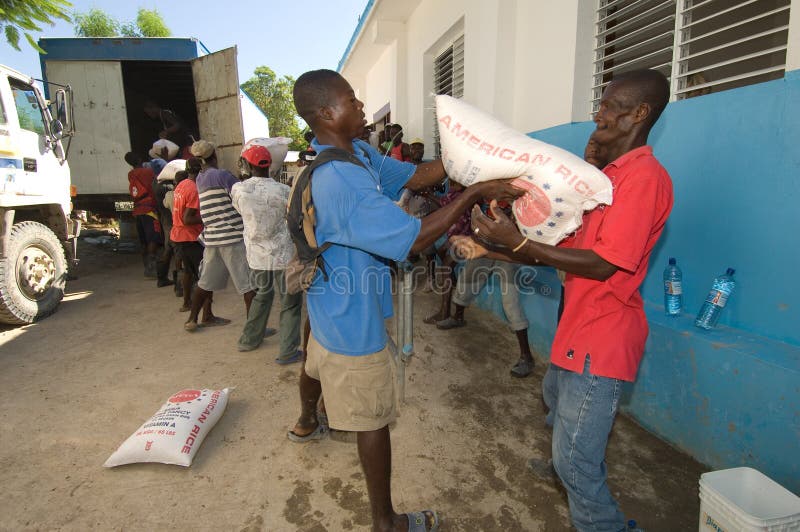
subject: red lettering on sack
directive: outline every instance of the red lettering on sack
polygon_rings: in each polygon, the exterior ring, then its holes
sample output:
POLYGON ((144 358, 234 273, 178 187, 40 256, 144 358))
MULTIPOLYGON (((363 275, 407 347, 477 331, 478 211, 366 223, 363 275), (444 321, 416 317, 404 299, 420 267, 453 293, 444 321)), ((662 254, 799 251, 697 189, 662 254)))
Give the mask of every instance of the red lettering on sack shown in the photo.
POLYGON ((591 189, 587 183, 582 180, 580 180, 575 184, 574 188, 578 193, 588 197, 593 197, 594 193, 591 189))
POLYGON ((560 174, 564 177, 565 182, 570 176, 571 172, 567 167, 562 164, 560 164, 557 169, 555 173, 560 174))
POLYGON ((492 155, 492 152, 494 148, 494 146, 485 142, 482 142, 479 147, 479 151, 483 151, 489 155, 492 155))
POLYGON ((510 160, 514 157, 515 151, 508 148, 504 148, 499 154, 499 158, 506 160, 510 160))
POLYGON ((445 125, 445 126, 448 130, 450 128, 451 118, 449 115, 447 115, 439 119, 439 122, 445 125))
POLYGON ((529 163, 530 161, 529 155, 527 152, 523 152, 515 161, 516 162, 520 162, 529 163))
POLYGON ((465 142, 470 135, 470 131, 465 128, 462 133, 462 127, 460 123, 456 123, 451 131, 456 137, 460 139, 465 142))
POLYGON ((147 441, 145 447, 145 451, 150 451, 151 447, 153 443, 153 441, 147 441))
POLYGON ((200 427, 195 424, 192 429, 190 434, 187 438, 184 445, 181 450, 181 453, 185 454, 189 454, 192 448, 192 447, 196 440, 196 436, 200 433, 200 427))
POLYGON ((533 164, 539 164, 540 166, 544 166, 549 163, 549 162, 551 158, 549 157, 545 158, 542 154, 536 154, 531 162, 533 164))
POLYGON ((481 140, 481 139, 471 134, 468 142, 472 147, 476 147, 480 144, 481 140))
POLYGON ((168 402, 173 403, 187 402, 198 398, 201 394, 201 390, 184 390, 177 393, 169 398, 168 402))

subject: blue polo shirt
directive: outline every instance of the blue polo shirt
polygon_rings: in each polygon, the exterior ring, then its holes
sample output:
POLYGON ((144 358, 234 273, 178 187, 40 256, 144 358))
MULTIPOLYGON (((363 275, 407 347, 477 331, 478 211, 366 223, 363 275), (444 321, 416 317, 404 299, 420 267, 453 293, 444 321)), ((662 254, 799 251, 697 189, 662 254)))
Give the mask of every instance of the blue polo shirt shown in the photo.
MULTIPOLYGON (((382 351, 387 341, 384 320, 392 316, 391 278, 388 260, 402 261, 406 258, 421 229, 421 221, 407 214, 395 204, 404 186, 416 170, 416 166, 385 157, 365 142, 356 139, 353 143, 354 154, 366 165, 366 169, 348 162, 332 161, 316 168, 312 181, 312 196, 316 213, 315 235, 319 246, 327 241, 333 244, 322 255, 328 277, 327 281, 319 274, 308 290, 307 305, 314 337, 326 350, 345 355, 358 356, 382 351)), ((321 145, 314 139, 311 146, 319 153, 332 146, 321 145)))

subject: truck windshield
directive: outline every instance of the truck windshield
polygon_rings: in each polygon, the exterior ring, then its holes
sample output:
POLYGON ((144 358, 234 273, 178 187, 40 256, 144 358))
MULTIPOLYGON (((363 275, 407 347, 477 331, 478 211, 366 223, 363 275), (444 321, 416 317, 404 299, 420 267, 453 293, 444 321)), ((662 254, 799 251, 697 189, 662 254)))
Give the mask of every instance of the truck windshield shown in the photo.
POLYGON ((9 80, 11 87, 18 116, 20 128, 42 135, 45 133, 45 128, 41 109, 33 87, 17 80, 9 80))

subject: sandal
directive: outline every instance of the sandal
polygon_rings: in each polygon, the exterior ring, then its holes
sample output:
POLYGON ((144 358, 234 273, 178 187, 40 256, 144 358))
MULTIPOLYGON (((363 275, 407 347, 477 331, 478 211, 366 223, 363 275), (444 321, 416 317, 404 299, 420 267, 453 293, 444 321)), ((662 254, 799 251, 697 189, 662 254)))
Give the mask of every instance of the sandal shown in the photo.
POLYGON ((191 306, 184 305, 179 308, 179 312, 188 312, 191 310, 191 306))
POLYGON ((510 372, 513 377, 519 378, 523 378, 527 377, 532 373, 534 366, 533 360, 520 359, 512 368, 510 372))
POLYGON ((408 519, 408 532, 432 532, 437 531, 440 523, 439 517, 435 511, 429 510, 424 510, 417 512, 410 512, 405 514, 408 519))
POLYGON ((436 313, 436 314, 426 317, 421 321, 426 324, 435 324, 443 319, 440 313, 436 313))
POLYGON ((221 317, 215 316, 210 320, 201 322, 199 326, 208 327, 219 326, 223 326, 231 323, 230 319, 223 318, 221 317))
POLYGON ((459 328, 466 325, 466 321, 462 319, 461 320, 451 317, 444 320, 436 322, 437 329, 443 330, 447 330, 455 328, 459 328))
POLYGON ((291 430, 287 432, 287 436, 290 441, 297 443, 304 443, 315 440, 319 440, 325 437, 328 431, 328 428, 320 423, 318 423, 317 427, 310 433, 304 436, 300 436, 295 433, 291 430))

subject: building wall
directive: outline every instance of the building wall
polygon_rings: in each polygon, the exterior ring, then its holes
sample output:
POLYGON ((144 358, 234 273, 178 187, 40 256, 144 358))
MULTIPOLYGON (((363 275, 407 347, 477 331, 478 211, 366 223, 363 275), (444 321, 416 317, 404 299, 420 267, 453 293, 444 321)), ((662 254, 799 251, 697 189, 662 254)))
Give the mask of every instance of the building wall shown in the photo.
POLYGON ((389 102, 393 120, 395 116, 397 78, 396 73, 396 44, 387 47, 372 69, 367 74, 365 79, 364 94, 359 92, 358 96, 365 104, 364 110, 368 122, 372 122, 374 114, 389 102))
MULTIPOLYGON (((372 20, 365 26, 362 41, 351 52, 356 58, 360 46, 379 46, 384 50, 378 59, 370 64, 364 76, 356 65, 347 62, 342 70, 365 103, 365 110, 370 121, 374 112, 390 101, 393 121, 403 124, 408 137, 421 136, 429 147, 433 139, 433 58, 458 35, 465 35, 465 101, 491 113, 518 130, 530 131, 572 121, 577 39, 585 46, 586 32, 578 32, 579 4, 576 0, 554 3, 546 0, 485 2, 478 0, 423 0, 406 21, 389 26, 385 21, 372 20), (548 102, 539 105, 530 102, 548 102)), ((584 107, 581 119, 587 117, 589 96, 588 83, 591 71, 585 71, 584 107)))

